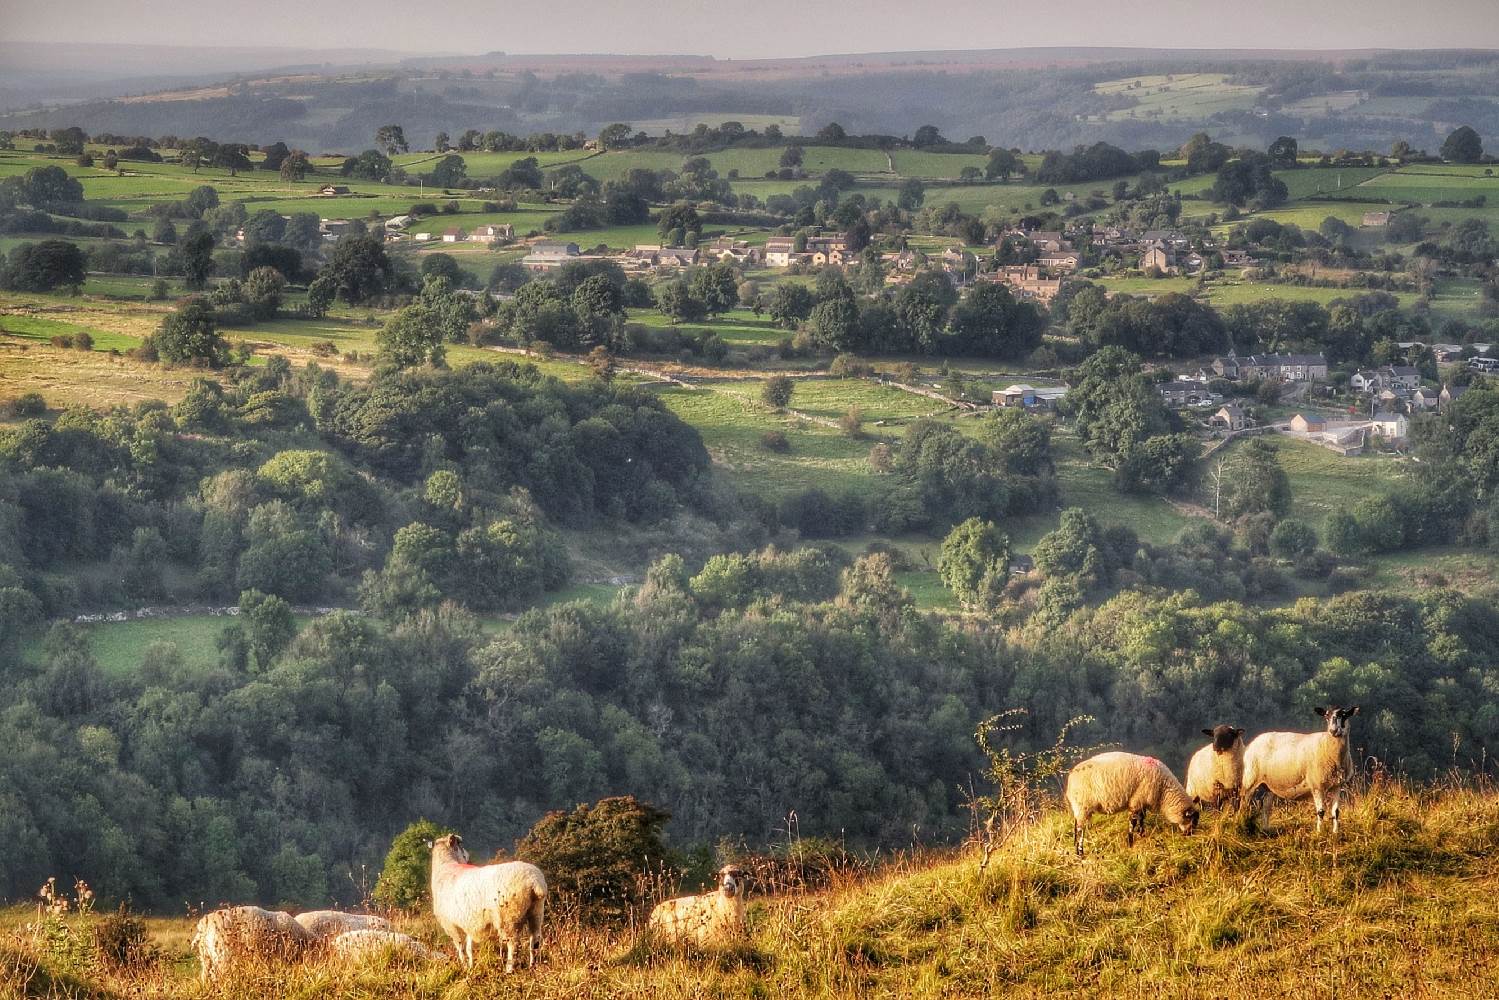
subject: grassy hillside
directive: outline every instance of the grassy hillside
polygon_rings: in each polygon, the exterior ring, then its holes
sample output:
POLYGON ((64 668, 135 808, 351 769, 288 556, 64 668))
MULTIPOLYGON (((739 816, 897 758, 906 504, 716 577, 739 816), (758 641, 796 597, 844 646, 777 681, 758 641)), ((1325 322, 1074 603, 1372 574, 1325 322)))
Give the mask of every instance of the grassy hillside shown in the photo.
MULTIPOLYGON (((1184 838, 1152 818, 1146 838, 1131 849, 1123 845, 1124 816, 1093 821, 1086 860, 1071 856, 1069 819, 1054 811, 1010 840, 980 872, 975 853, 917 854, 817 893, 750 898, 748 941, 731 948, 686 953, 620 933, 589 932, 556 918, 548 925, 543 966, 506 978, 488 951, 476 972, 466 976, 452 962, 339 969, 313 959, 297 967, 256 967, 206 996, 394 998, 583 997, 1158 997, 1499 997, 1492 971, 1499 960, 1499 796, 1493 789, 1412 790, 1385 783, 1372 789, 1347 810, 1341 838, 1314 834, 1305 803, 1277 810, 1270 834, 1247 834, 1236 820, 1208 817, 1196 837, 1184 838)), ((152 918, 150 937, 163 951, 160 964, 131 972, 107 972, 92 964, 43 958, 44 947, 24 926, 35 913, 16 907, 0 917, 0 997, 199 997, 187 918, 152 918)), ((424 915, 403 921, 405 929, 434 945, 442 936, 424 915)))

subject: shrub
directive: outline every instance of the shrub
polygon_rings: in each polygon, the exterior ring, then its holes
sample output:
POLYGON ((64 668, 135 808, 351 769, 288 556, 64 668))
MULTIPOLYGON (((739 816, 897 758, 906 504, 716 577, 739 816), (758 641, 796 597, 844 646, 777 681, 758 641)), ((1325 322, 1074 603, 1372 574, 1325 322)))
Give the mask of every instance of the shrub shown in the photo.
POLYGON ((120 970, 138 970, 158 964, 162 956, 161 950, 151 943, 145 921, 129 911, 127 904, 122 902, 117 912, 103 917, 93 926, 93 941, 96 953, 104 964, 120 970))
POLYGON ((775 375, 766 380, 762 392, 762 398, 768 405, 781 409, 789 406, 794 392, 794 382, 786 375, 775 375))
POLYGON ((9 401, 5 407, 6 412, 13 417, 39 417, 45 414, 47 407, 44 397, 40 393, 34 392, 28 392, 9 401))
POLYGON ((646 900, 644 875, 652 865, 660 865, 666 854, 661 831, 671 814, 628 795, 605 798, 593 804, 581 804, 571 811, 554 811, 541 818, 517 844, 516 856, 537 865, 546 873, 549 886, 564 906, 575 906, 583 919, 592 922, 621 921, 646 900))
POLYGON ((778 453, 787 453, 790 449, 790 444, 785 432, 773 430, 761 434, 760 445, 765 450, 778 453))
POLYGON ((839 425, 843 435, 860 440, 864 435, 862 409, 856 404, 851 406, 839 419, 839 425))
POLYGON ((372 894, 375 903, 386 909, 409 911, 418 909, 429 901, 431 842, 436 838, 455 831, 425 819, 409 824, 393 841, 372 894))

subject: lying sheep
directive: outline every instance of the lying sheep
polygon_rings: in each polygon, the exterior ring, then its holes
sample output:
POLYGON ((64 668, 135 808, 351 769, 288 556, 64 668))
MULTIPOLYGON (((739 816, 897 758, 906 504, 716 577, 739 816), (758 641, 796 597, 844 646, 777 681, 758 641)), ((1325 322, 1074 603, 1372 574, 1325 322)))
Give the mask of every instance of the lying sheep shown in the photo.
POLYGON ((1157 810, 1185 834, 1194 833, 1199 812, 1167 765, 1154 758, 1116 751, 1099 754, 1076 765, 1067 777, 1065 796, 1074 818, 1074 845, 1078 856, 1083 857, 1083 832, 1086 821, 1095 813, 1110 814, 1125 811, 1131 813, 1127 843, 1132 846, 1136 835, 1143 835, 1145 811, 1157 810))
POLYGON ((728 865, 719 870, 720 881, 718 891, 669 899, 657 905, 649 916, 648 930, 668 940, 704 945, 716 940, 725 940, 742 936, 745 928, 744 873, 738 866, 728 865))
POLYGON ((1352 777, 1352 763, 1348 740, 1349 720, 1361 710, 1356 705, 1348 708, 1318 706, 1313 710, 1326 721, 1325 731, 1314 733, 1268 732, 1260 735, 1247 746, 1244 759, 1243 793, 1249 796, 1251 807, 1258 807, 1262 824, 1268 824, 1270 807, 1269 794, 1291 801, 1311 796, 1316 813, 1318 833, 1322 830, 1326 802, 1331 799, 1334 834, 1339 831, 1342 789, 1352 777))
POLYGON ((521 861, 481 866, 470 865, 460 837, 450 833, 433 841, 430 885, 434 916, 452 941, 460 962, 472 969, 474 940, 493 928, 506 949, 506 973, 514 972, 516 940, 529 940, 528 966, 533 966, 540 943, 547 886, 543 873, 535 866, 521 861))
POLYGON ((427 961, 437 958, 438 954, 423 943, 408 935, 390 929, 351 929, 333 937, 329 943, 330 954, 336 959, 353 964, 359 964, 385 954, 427 961))
POLYGON ((218 910, 204 916, 198 921, 191 942, 200 964, 200 980, 205 983, 221 975, 241 961, 255 958, 286 960, 300 957, 315 940, 314 936, 289 914, 279 911, 269 911, 253 906, 238 906, 218 910))
POLYGON ((1209 729, 1202 729, 1203 734, 1212 737, 1212 742, 1198 750, 1189 761, 1185 789, 1196 805, 1208 804, 1220 810, 1231 802, 1236 813, 1240 805, 1244 766, 1245 745, 1243 739, 1245 729, 1222 725, 1209 729))
POLYGON ((349 913, 331 910, 321 910, 298 914, 293 918, 317 939, 330 939, 349 931, 368 930, 389 932, 395 929, 389 921, 377 916, 349 913))

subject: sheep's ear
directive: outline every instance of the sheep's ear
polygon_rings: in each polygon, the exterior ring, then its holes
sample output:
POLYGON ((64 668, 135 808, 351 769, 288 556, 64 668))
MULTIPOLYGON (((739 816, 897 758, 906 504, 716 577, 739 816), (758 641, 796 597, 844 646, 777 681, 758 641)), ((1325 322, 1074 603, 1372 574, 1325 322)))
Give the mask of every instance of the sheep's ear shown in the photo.
POLYGON ((1320 717, 1326 717, 1326 711, 1324 707, 1320 706, 1314 706, 1314 712, 1320 717))
POLYGON ((1205 735, 1210 736, 1214 736, 1214 731, 1208 728, 1204 728, 1200 731, 1205 735))
POLYGON ((1240 727, 1235 729, 1236 736, 1242 737, 1246 732, 1245 728, 1240 727))
POLYGON ((1347 713, 1349 716, 1358 715, 1360 712, 1360 706, 1354 705, 1349 709, 1347 713))

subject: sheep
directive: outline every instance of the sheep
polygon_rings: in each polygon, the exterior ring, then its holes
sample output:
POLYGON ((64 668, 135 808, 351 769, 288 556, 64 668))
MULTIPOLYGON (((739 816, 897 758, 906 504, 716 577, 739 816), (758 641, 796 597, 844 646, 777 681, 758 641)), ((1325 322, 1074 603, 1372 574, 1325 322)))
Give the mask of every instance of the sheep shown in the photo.
POLYGON ((1314 710, 1327 723, 1324 731, 1313 733, 1269 732, 1258 735, 1245 750, 1242 791, 1260 811, 1262 824, 1268 825, 1270 805, 1269 794, 1289 801, 1311 796, 1317 817, 1316 830, 1321 833, 1327 801, 1331 800, 1333 834, 1339 833, 1342 790, 1352 776, 1352 762, 1348 739, 1349 720, 1361 710, 1356 704, 1349 708, 1317 706, 1314 710))
POLYGON ((700 946, 714 941, 742 936, 745 928, 744 871, 736 866, 728 865, 719 870, 719 890, 714 892, 680 897, 663 901, 653 909, 648 922, 649 931, 671 940, 681 942, 689 941, 700 946))
POLYGON ((534 966, 542 928, 547 887, 546 879, 540 869, 523 861, 479 866, 468 865, 468 855, 458 834, 447 834, 436 839, 432 845, 430 889, 435 918, 452 941, 459 960, 468 968, 472 969, 474 940, 492 927, 506 948, 506 974, 514 972, 516 940, 529 939, 528 967, 534 966))
POLYGON ((330 939, 349 931, 366 930, 389 932, 394 930, 393 925, 387 920, 378 916, 355 914, 331 910, 318 910, 295 915, 294 919, 317 939, 330 939))
POLYGON ((1220 725, 1211 729, 1202 729, 1203 734, 1212 737, 1212 742, 1198 750, 1191 758, 1186 773, 1185 789, 1196 805, 1209 804, 1221 811, 1231 801, 1237 813, 1241 800, 1245 747, 1243 737, 1245 729, 1220 725))
POLYGON ((1131 813, 1127 843, 1132 847, 1136 835, 1143 835, 1145 810, 1154 808, 1188 836, 1196 830, 1198 811, 1179 782, 1166 765, 1155 758, 1116 751, 1103 753, 1083 761, 1072 768, 1066 783, 1065 796, 1074 820, 1074 845, 1078 857, 1083 857, 1083 826, 1094 813, 1112 814, 1123 811, 1131 813))
POLYGON ((253 906, 237 906, 218 910, 205 915, 198 921, 191 942, 200 964, 200 980, 206 984, 241 960, 256 957, 265 957, 286 960, 298 957, 315 941, 315 937, 289 914, 279 911, 269 911, 253 906))
POLYGON ((411 936, 388 929, 365 928, 349 930, 333 936, 329 944, 329 949, 334 958, 353 964, 362 963, 385 953, 427 961, 437 958, 436 952, 411 936))

